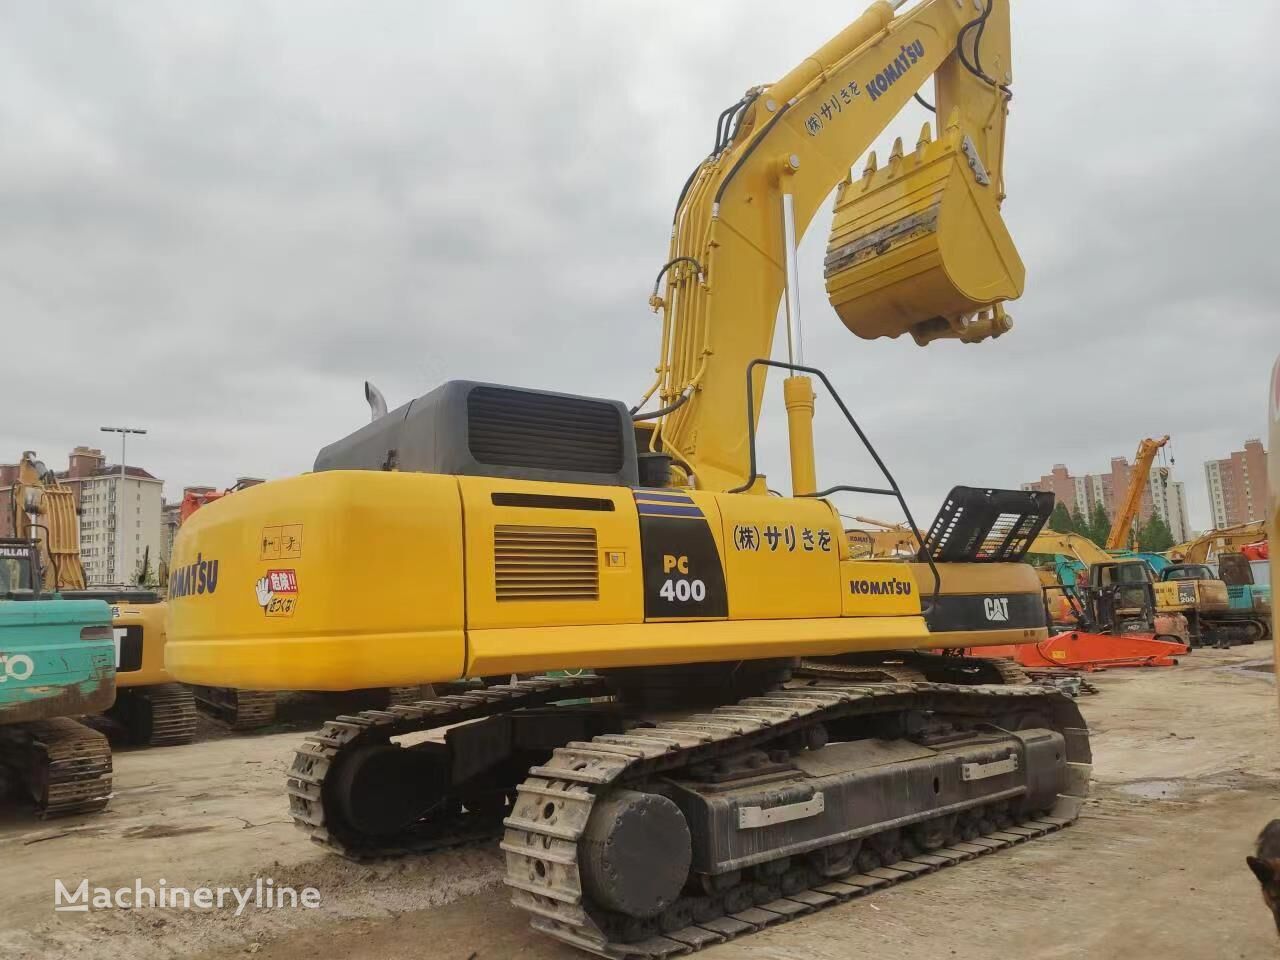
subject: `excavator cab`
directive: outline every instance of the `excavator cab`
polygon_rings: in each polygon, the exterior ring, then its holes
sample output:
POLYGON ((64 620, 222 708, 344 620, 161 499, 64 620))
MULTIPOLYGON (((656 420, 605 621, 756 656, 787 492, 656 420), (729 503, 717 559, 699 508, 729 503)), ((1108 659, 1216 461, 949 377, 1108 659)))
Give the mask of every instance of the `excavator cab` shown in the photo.
POLYGON ((1 539, 0 544, 0 600, 32 597, 39 588, 38 566, 36 556, 36 544, 32 541, 17 539, 1 539))
POLYGON ((1155 618, 1155 590, 1150 568, 1141 560, 1119 560, 1109 563, 1096 563, 1089 568, 1090 580, 1086 602, 1090 619, 1102 630, 1115 633, 1141 632, 1150 630, 1155 618))
POLYGON ((899 138, 886 166, 879 168, 873 152, 860 178, 846 180, 838 190, 824 270, 829 301, 850 331, 863 338, 895 337, 908 332, 922 345, 944 336, 972 342, 1002 334, 1012 325, 1000 304, 1021 294, 1026 272, 999 210, 999 190, 984 166, 973 142, 954 117, 939 141, 932 141, 927 123, 914 152, 904 157, 899 138))

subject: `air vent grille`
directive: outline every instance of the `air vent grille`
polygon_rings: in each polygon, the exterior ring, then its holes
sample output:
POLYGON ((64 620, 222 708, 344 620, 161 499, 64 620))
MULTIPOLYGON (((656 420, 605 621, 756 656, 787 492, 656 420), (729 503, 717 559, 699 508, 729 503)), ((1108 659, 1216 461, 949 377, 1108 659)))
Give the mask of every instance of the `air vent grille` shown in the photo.
POLYGON ((617 474, 624 466, 623 434, 617 409, 609 403, 580 398, 559 396, 493 387, 475 387, 468 395, 468 444, 475 461, 490 465, 605 474, 617 474))
POLYGON ((521 525, 496 525, 494 529, 495 583, 497 601, 570 600, 596 600, 599 596, 599 575, 596 531, 592 528, 521 525))

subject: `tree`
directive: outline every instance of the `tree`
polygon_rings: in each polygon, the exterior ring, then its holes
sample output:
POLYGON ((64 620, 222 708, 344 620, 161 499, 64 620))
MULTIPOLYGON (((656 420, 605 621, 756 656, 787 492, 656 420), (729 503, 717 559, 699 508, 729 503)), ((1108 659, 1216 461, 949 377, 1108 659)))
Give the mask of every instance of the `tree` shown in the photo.
POLYGON ((1088 526, 1087 536, 1099 546, 1104 545, 1109 535, 1111 526, 1111 520, 1101 502, 1095 502, 1088 526))
POLYGON ((149 555, 149 544, 144 551, 144 555, 138 566, 135 574, 134 583, 139 586, 149 586, 153 585, 154 576, 151 570, 149 555))
POLYGON ((1138 542, 1140 549, 1147 552, 1160 553, 1171 549, 1174 545, 1173 536, 1166 522, 1157 515, 1153 515, 1148 522, 1141 527, 1138 532, 1138 542))
POLYGON ((1048 528, 1059 533, 1072 533, 1075 529, 1069 511, 1064 503, 1057 502, 1048 521, 1048 528))
POLYGON ((1086 536, 1090 535, 1088 521, 1078 508, 1071 513, 1071 526, 1069 532, 1077 533, 1086 536))

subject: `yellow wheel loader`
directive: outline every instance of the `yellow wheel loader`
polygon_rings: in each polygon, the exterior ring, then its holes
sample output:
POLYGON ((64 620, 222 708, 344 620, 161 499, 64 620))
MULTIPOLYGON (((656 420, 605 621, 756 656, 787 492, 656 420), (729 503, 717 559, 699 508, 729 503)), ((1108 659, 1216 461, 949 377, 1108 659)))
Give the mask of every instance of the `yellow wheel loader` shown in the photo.
POLYGON ((1008 3, 925 0, 901 13, 882 0, 776 83, 754 87, 720 115, 713 152, 696 166, 676 204, 670 244, 650 301, 662 318, 657 378, 637 406, 569 393, 453 380, 321 450, 311 474, 259 485, 201 509, 179 532, 170 584, 168 667, 184 682, 255 689, 322 689, 442 683, 433 699, 336 718, 298 748, 287 783, 293 817, 317 841, 354 859, 436 849, 501 831, 511 898, 539 930, 570 945, 617 958, 678 955, 1060 829, 1076 819, 1091 767, 1087 728, 1073 701, 992 662, 954 654, 963 647, 1033 643, 1048 637, 1039 577, 1021 560, 1053 507, 1048 494, 956 487, 922 533, 889 470, 826 375, 803 361, 795 244, 833 189, 837 200, 824 274, 837 315, 856 336, 982 342, 1011 328, 1003 303, 1021 294, 1024 270, 1000 214, 1005 121, 1012 79, 1008 3), (897 501, 921 549, 904 560, 854 560, 832 497, 847 490, 897 501), (783 371, 793 495, 772 497, 758 464, 755 434, 767 372, 783 371), (811 418, 820 401, 873 457, 880 475, 818 487, 811 418), (931 76, 938 126, 926 125, 909 153, 897 139, 885 160, 854 164, 931 76), (769 359, 779 303, 787 310, 788 360, 769 359))

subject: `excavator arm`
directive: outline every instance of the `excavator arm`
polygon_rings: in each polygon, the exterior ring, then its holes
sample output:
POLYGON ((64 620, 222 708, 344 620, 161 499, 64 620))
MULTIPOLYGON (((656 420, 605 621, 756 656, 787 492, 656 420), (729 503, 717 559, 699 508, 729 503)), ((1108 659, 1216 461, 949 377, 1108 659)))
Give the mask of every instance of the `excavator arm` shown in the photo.
POLYGON ((25 451, 18 466, 17 478, 11 489, 12 524, 17 537, 37 541, 41 559, 43 587, 51 591, 85 589, 86 581, 79 551, 79 535, 76 494, 66 486, 30 451, 25 451))
MULTIPOLYGON (((1003 197, 1003 152, 1011 67, 1008 0, 927 0, 896 16, 902 1, 877 0, 865 13, 779 81, 753 89, 720 117, 713 153, 693 172, 676 207, 668 261, 659 273, 651 303, 664 317, 657 377, 641 404, 658 395, 659 409, 637 419, 656 419, 649 445, 670 455, 698 489, 732 490, 750 477, 745 382, 749 362, 770 356, 779 304, 786 289, 790 359, 803 364, 794 265, 795 247, 820 205, 839 187, 826 267, 828 295, 847 328, 865 339, 909 333, 922 345, 943 336, 973 342, 1003 333, 1011 325, 1000 304, 1021 294, 1025 272, 998 210, 1003 197), (905 153, 900 137, 883 167, 873 152, 860 176, 849 170, 931 76, 939 131, 925 125, 912 153, 905 153)), ((812 412, 813 394, 809 384, 788 388, 788 406, 812 412)), ((765 372, 758 368, 751 387, 757 417, 765 372)), ((793 423, 793 477, 797 471, 793 423)))
POLYGON ((1185 563, 1204 563, 1209 561, 1211 555, 1215 557, 1220 553, 1238 550, 1244 545, 1255 542, 1266 537, 1267 533, 1266 524, 1262 521, 1255 521, 1209 531, 1197 538, 1177 545, 1169 551, 1169 555, 1185 563))
POLYGON ((1049 554, 1073 557, 1087 566, 1092 566, 1097 563, 1112 561, 1116 559, 1087 538, 1077 534, 1045 530, 1037 536, 1028 552, 1036 554, 1049 554))
POLYGON ((1166 435, 1158 439, 1144 438, 1139 444, 1122 507, 1116 514, 1104 548, 1110 550, 1119 549, 1125 546, 1131 529, 1140 508, 1142 493, 1148 482, 1154 460, 1159 450, 1168 443, 1170 436, 1166 435))

